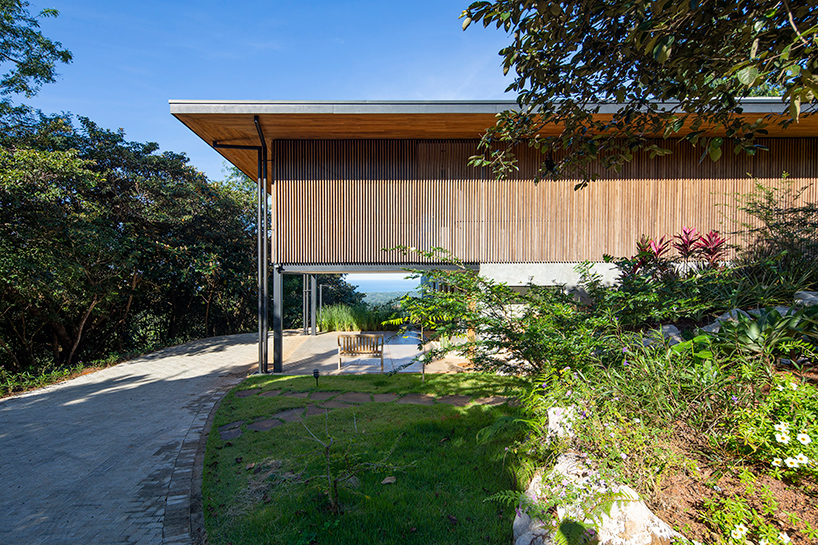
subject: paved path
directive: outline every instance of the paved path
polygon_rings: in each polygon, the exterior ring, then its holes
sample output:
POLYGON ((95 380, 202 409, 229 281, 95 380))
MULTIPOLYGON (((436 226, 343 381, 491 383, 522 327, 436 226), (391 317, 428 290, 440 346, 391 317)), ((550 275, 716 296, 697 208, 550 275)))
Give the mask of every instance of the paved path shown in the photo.
POLYGON ((240 381, 257 362, 256 334, 206 339, 171 348, 36 391, 0 401, 0 541, 3 545, 158 543, 191 543, 190 498, 192 469, 202 429, 211 410, 223 393, 240 381))
POLYGON ((267 417, 263 416, 251 422, 237 421, 222 426, 217 430, 222 440, 227 441, 241 436, 247 431, 262 432, 289 423, 299 421, 305 417, 323 414, 336 409, 343 409, 372 402, 423 405, 434 405, 438 403, 462 407, 472 404, 493 406, 507 404, 519 407, 519 400, 497 395, 478 398, 462 395, 449 395, 438 397, 426 394, 410 394, 400 395, 392 393, 375 393, 324 391, 308 392, 283 391, 279 389, 264 390, 262 387, 236 391, 236 396, 242 398, 259 395, 265 397, 285 397, 303 400, 303 406, 279 411, 267 417))
MULTIPOLYGON (((197 527, 191 528, 191 490, 198 492, 191 486, 199 440, 210 411, 224 393, 257 367, 256 333, 205 339, 170 348, 40 390, 0 400, 0 545, 18 545, 192 543, 197 537, 197 527)), ((337 372, 335 335, 304 337, 290 333, 284 338, 285 374, 311 373, 318 366, 324 374, 337 372)), ((387 358, 387 371, 410 359, 416 352, 412 341, 394 339, 387 358)), ((344 372, 379 372, 379 360, 345 361, 344 372)))
MULTIPOLYGON (((380 372, 380 358, 364 356, 354 357, 344 357, 342 369, 338 371, 337 342, 338 332, 327 332, 312 336, 297 336, 293 341, 292 348, 288 351, 285 347, 285 355, 283 368, 284 374, 311 374, 314 369, 319 369, 321 375, 351 374, 380 372)), ((418 340, 416 336, 403 337, 392 331, 380 332, 385 337, 384 356, 384 372, 421 372, 422 364, 412 361, 418 354, 418 340)), ((457 363, 465 363, 464 359, 449 358, 431 364, 426 367, 426 372, 433 373, 454 372, 457 363)))

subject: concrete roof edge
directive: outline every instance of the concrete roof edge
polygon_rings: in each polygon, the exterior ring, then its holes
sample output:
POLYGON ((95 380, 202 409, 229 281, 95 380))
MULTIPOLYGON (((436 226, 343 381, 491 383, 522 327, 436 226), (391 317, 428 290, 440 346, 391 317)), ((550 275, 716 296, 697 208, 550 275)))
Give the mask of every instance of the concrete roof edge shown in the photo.
POLYGON ((517 106, 515 101, 251 101, 169 100, 171 114, 443 114, 447 113, 458 114, 495 114, 517 106))
MULTIPOLYGON (((366 100, 352 101, 278 101, 254 100, 188 100, 174 99, 169 101, 171 114, 366 114, 494 114, 511 109, 517 109, 516 100, 468 100, 396 101, 366 100)), ((751 97, 740 100, 745 113, 779 114, 785 112, 786 106, 779 97, 751 97)), ((598 104, 601 114, 613 114, 620 108, 619 103, 598 104)), ((666 102, 658 105, 670 108, 678 106, 677 102, 666 102)))

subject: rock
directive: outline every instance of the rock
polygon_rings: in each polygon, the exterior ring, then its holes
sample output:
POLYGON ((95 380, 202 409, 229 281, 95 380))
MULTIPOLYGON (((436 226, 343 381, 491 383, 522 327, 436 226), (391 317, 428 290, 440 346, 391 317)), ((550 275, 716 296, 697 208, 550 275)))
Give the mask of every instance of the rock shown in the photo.
POLYGON ((524 510, 518 509, 513 526, 513 545, 552 545, 556 543, 557 526, 574 521, 593 527, 599 545, 649 545, 668 544, 676 540, 686 542, 685 537, 673 530, 650 511, 634 490, 629 487, 606 482, 589 466, 586 456, 576 452, 568 452, 559 456, 556 464, 544 480, 542 471, 536 474, 525 493, 532 503, 545 495, 556 494, 568 487, 582 491, 583 497, 573 503, 556 506, 556 512, 547 520, 532 519, 524 510), (599 507, 595 513, 586 513, 590 506, 599 506, 602 495, 610 495, 613 503, 609 513, 599 507), (555 488, 542 483, 561 483, 561 487, 555 488))
POLYGON ((795 293, 794 298, 795 304, 801 306, 814 306, 818 305, 818 292, 800 291, 795 293))
MULTIPOLYGON (((778 312, 782 316, 784 316, 792 311, 792 308, 787 306, 776 306, 771 309, 778 312)), ((767 309, 760 309, 752 309, 748 311, 748 314, 755 316, 760 316, 762 312, 767 309)))
POLYGON ((682 337, 681 332, 674 324, 661 325, 661 329, 654 330, 648 333, 643 340, 644 346, 649 346, 658 342, 665 342, 669 347, 684 341, 682 337))
POLYGON ((717 322, 734 321, 738 321, 738 315, 742 315, 749 318, 749 314, 743 310, 739 309, 733 309, 733 310, 726 312, 715 319, 717 322))
POLYGON ((547 410, 548 418, 548 437, 568 438, 573 436, 572 423, 576 416, 576 410, 572 407, 565 408, 559 407, 552 407, 547 410))
POLYGON ((734 322, 738 320, 737 316, 742 315, 747 317, 751 316, 748 313, 740 309, 734 309, 727 312, 716 318, 715 322, 699 329, 700 331, 711 334, 714 334, 719 332, 721 324, 727 321, 732 321, 734 322))

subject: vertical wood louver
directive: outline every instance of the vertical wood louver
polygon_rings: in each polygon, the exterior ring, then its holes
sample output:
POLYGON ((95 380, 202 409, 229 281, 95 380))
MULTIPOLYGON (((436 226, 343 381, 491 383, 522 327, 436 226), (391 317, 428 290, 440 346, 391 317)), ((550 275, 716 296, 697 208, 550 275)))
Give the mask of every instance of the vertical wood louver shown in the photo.
MULTIPOLYGON (((720 161, 700 160, 701 150, 683 142, 665 142, 675 153, 655 160, 639 155, 618 174, 600 171, 600 179, 583 190, 573 191, 575 180, 532 183, 540 155, 530 147, 518 150, 520 171, 510 180, 494 180, 488 171, 468 166, 468 157, 475 153, 477 141, 447 140, 284 140, 272 142, 273 218, 273 262, 287 264, 400 264, 419 260, 382 250, 399 244, 424 249, 443 246, 464 261, 485 263, 601 261, 603 254, 632 255, 636 240, 643 234, 653 237, 676 234, 684 226, 696 227, 702 233, 714 228, 725 234, 736 227, 727 217, 734 195, 752 190, 755 176, 763 184, 774 183, 786 170, 797 188, 818 181, 818 138, 773 138, 759 141, 771 150, 752 157, 727 153, 720 161)), ((806 191, 804 201, 818 202, 818 183, 806 191)))

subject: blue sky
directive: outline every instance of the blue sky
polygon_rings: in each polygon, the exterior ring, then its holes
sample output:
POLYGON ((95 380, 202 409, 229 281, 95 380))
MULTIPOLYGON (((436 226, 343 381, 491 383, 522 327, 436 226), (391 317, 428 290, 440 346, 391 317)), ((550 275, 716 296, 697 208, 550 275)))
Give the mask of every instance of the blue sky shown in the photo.
POLYGON ((45 86, 30 104, 48 113, 65 112, 86 116, 107 129, 123 128, 129 140, 158 142, 162 150, 185 152, 196 167, 215 179, 222 177, 222 158, 169 114, 168 99, 339 100, 379 100, 488 99, 514 98, 503 93, 509 81, 503 77, 498 52, 508 39, 503 31, 473 26, 463 33, 458 16, 469 0, 375 1, 265 1, 153 1, 37 0, 30 4, 32 14, 46 7, 60 10, 60 17, 42 20, 42 32, 74 53, 73 63, 59 66, 59 82, 45 86))
MULTIPOLYGON (((168 99, 265 100, 364 100, 513 99, 503 92, 510 81, 503 77, 498 52, 509 39, 502 31, 474 26, 463 32, 458 17, 470 0, 356 1, 162 1, 32 0, 30 10, 34 14, 45 8, 56 8, 61 13, 58 18, 41 20, 42 32, 74 53, 73 63, 59 66, 58 82, 45 86, 29 104, 48 113, 66 112, 88 117, 107 129, 123 128, 129 140, 158 142, 160 149, 187 153, 193 165, 213 179, 221 179, 224 162, 219 155, 169 114, 168 99)), ((412 290, 418 281, 404 281, 401 275, 349 275, 348 280, 364 291, 412 290)))

